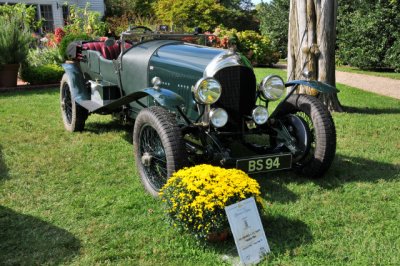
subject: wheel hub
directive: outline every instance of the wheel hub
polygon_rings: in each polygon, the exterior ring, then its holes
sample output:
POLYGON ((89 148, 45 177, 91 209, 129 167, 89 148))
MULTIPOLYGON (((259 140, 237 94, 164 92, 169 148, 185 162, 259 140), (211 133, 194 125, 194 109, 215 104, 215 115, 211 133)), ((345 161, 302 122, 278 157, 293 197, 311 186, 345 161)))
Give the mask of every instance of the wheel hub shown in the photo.
POLYGON ((146 152, 142 155, 141 160, 142 164, 147 167, 149 167, 151 165, 152 157, 148 152, 146 152))

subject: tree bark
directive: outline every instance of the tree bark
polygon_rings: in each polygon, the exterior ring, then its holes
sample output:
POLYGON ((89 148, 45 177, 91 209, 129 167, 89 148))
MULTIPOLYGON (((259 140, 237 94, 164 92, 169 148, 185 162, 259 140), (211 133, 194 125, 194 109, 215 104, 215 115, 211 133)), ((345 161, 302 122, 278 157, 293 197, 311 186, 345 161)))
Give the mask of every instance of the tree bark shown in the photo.
MULTIPOLYGON (((290 0, 289 28, 288 53, 288 80, 301 79, 317 80, 335 86, 335 52, 336 32, 337 0, 290 0)), ((299 88, 298 93, 304 93, 316 96, 327 106, 330 111, 343 111, 336 93, 327 94, 323 93, 318 94, 316 90, 304 86, 299 88)))

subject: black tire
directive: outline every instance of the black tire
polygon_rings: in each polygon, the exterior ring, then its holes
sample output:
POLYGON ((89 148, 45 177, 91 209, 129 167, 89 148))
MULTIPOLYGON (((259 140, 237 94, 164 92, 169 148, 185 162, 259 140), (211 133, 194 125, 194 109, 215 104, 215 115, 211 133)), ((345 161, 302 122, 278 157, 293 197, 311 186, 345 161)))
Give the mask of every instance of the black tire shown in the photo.
POLYGON ((64 126, 66 130, 71 132, 82 131, 84 128, 86 120, 88 116, 88 111, 84 108, 77 104, 74 99, 75 97, 69 83, 67 74, 64 74, 61 81, 60 88, 60 103, 63 122, 64 126))
POLYGON ((181 131, 174 118, 166 109, 156 106, 141 110, 138 115, 135 122, 133 134, 134 153, 137 169, 145 189, 152 195, 156 197, 161 189, 173 173, 186 165, 186 153, 181 131))
POLYGON ((323 176, 329 168, 334 160, 336 149, 336 132, 333 120, 327 108, 316 98, 308 95, 297 94, 289 97, 289 98, 283 105, 277 115, 278 118, 285 119, 290 114, 294 114, 302 118, 309 127, 311 136, 310 147, 302 159, 294 163, 294 167, 298 173, 311 178, 319 178, 323 176))

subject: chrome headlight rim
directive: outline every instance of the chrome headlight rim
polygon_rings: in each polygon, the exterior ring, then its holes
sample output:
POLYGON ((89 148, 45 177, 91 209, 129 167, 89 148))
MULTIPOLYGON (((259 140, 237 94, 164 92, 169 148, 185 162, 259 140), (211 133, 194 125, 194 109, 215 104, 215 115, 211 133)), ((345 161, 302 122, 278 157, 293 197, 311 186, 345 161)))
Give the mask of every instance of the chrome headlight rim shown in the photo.
MULTIPOLYGON (((223 127, 227 124, 229 116, 226 110, 222 108, 213 108, 212 110, 211 108, 209 115, 210 119, 210 123, 215 127, 217 128, 221 128, 223 127), (220 114, 224 115, 223 119, 224 119, 222 123, 217 123, 215 119, 216 119, 216 115, 222 115, 220 114)), ((218 117, 221 118, 221 117, 222 116, 218 117)))
POLYGON ((266 123, 268 121, 269 117, 269 113, 267 108, 263 106, 257 106, 253 109, 252 113, 252 117, 254 122, 258 125, 262 125, 266 123), (258 114, 260 111, 264 113, 265 114, 264 118, 260 119, 260 116, 259 118, 258 114))
POLYGON ((263 98, 271 101, 275 101, 279 99, 284 95, 285 89, 285 84, 283 80, 280 76, 276 75, 269 75, 263 79, 259 86, 259 89, 263 98), (280 84, 270 84, 273 80, 278 81, 280 81, 280 84), (280 88, 278 87, 276 86, 280 86, 280 88))
POLYGON ((192 91, 193 91, 194 97, 197 103, 203 104, 210 105, 218 101, 222 93, 222 87, 220 83, 215 79, 211 77, 204 77, 197 81, 192 91), (202 89, 202 84, 203 86, 205 82, 207 87, 209 83, 210 84, 212 83, 217 86, 216 87, 209 89, 205 92, 202 89))

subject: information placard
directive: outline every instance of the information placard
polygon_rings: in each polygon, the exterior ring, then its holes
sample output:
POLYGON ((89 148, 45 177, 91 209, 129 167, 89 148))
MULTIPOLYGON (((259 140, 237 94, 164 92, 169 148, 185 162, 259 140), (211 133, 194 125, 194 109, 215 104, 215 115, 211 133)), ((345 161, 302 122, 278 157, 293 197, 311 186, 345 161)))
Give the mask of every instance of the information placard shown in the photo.
POLYGON ((247 264, 258 263, 270 250, 261 221, 254 198, 252 197, 235 204, 225 207, 225 209, 237 249, 242 263, 247 264))

